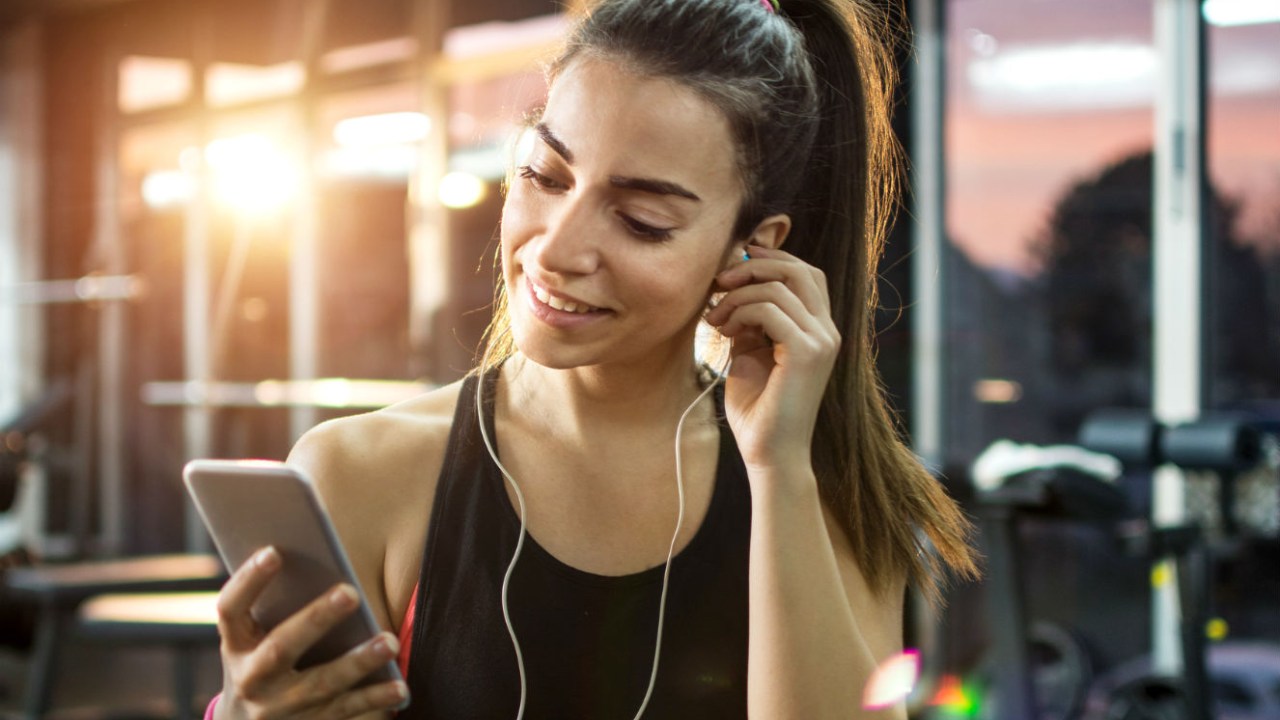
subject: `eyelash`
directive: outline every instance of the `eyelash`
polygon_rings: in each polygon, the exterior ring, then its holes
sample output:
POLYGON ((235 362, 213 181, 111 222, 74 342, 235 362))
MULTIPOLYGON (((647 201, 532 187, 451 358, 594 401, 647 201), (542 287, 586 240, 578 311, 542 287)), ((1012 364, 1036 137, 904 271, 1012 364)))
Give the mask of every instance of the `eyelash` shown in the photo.
POLYGON ((624 214, 618 215, 632 233, 643 238, 659 242, 669 240, 672 235, 672 231, 668 229, 658 228, 636 220, 624 214))
POLYGON ((545 175, 536 171, 529 165, 523 165, 518 168, 518 173, 520 177, 531 181, 540 188, 551 190, 555 190, 564 189, 560 185, 545 175))
MULTIPOLYGON (((620 218, 632 234, 645 239, 656 241, 665 241, 670 239, 673 232, 669 229, 660 228, 649 225, 624 214, 619 214, 620 218)), ((543 190, 560 190, 564 187, 545 175, 535 170, 529 165, 524 165, 517 168, 520 177, 529 181, 543 190)))

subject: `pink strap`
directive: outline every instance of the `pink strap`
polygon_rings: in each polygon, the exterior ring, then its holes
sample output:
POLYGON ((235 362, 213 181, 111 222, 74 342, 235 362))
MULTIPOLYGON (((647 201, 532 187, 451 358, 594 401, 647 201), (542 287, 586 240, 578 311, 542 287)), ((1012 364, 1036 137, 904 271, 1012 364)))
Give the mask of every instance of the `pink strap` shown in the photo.
POLYGON ((216 707, 221 695, 221 692, 212 698, 208 705, 204 716, 204 720, 214 720, 216 707))
POLYGON ((413 634, 413 623, 418 595, 416 584, 398 633, 398 638, 400 645, 397 661, 402 675, 407 679, 410 660, 412 638, 413 634))

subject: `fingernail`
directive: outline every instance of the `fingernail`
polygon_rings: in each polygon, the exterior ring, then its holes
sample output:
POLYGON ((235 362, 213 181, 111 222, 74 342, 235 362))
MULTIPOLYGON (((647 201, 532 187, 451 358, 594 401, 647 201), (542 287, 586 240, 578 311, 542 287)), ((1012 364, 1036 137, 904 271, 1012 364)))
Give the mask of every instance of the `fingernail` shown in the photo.
POLYGON ((265 569, 273 569, 278 563, 280 558, 279 554, 274 547, 267 547, 258 552, 255 558, 255 562, 258 567, 265 569))
POLYGON ((374 649, 378 654, 390 657, 395 655, 399 649, 399 644, 397 639, 393 636, 384 634, 377 639, 374 644, 374 649))
POLYGON ((329 597, 331 603, 338 608, 345 608, 353 606, 358 599, 357 595, 352 587, 344 584, 340 586, 331 593, 329 597))
POLYGON ((402 682, 396 682, 392 688, 393 698, 399 702, 395 709, 398 711, 406 708, 408 704, 409 692, 406 684, 402 682))

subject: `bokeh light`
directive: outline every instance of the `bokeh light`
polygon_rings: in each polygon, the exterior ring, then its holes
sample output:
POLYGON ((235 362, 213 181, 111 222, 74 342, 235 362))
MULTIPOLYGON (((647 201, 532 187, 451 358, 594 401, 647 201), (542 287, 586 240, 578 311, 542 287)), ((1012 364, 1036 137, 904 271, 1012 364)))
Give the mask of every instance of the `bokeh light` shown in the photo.
POLYGON ((863 707, 872 711, 889 707, 904 700, 912 691, 918 678, 920 664, 919 651, 912 649, 908 649, 882 662, 873 672, 868 680, 863 697, 863 707))
POLYGON ((446 207, 454 209, 462 209, 472 207, 484 199, 487 192, 487 185, 482 179, 472 174, 463 172, 450 172, 441 178, 438 190, 438 197, 441 203, 446 207))
POLYGON ((154 209, 166 209, 185 205, 193 195, 193 184, 189 175, 181 170, 159 170, 147 174, 143 179, 141 189, 142 196, 146 205, 154 209))
POLYGON ((971 687, 964 684, 960 678, 954 675, 945 675, 940 679, 937 691, 928 704, 938 709, 940 718, 973 718, 978 716, 981 707, 977 692, 971 687))
POLYGON ((333 132, 334 141, 341 147, 363 147, 412 143, 424 139, 430 130, 431 126, 430 118, 419 112, 394 112, 348 118, 340 121, 335 126, 333 132))
POLYGON ((216 202, 234 211, 252 216, 265 215, 279 210, 293 200, 297 192, 301 175, 296 163, 272 140, 260 134, 248 134, 233 137, 217 139, 209 143, 204 152, 211 172, 213 195, 216 202))

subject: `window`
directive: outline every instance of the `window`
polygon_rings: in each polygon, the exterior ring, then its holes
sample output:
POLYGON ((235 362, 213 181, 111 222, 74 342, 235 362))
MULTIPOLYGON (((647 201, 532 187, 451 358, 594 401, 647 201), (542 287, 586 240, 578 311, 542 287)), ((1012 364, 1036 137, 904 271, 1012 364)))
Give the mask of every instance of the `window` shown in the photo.
POLYGON ((1280 271, 1280 95, 1280 19, 1258 24, 1224 24, 1229 18, 1214 22, 1215 14, 1207 13, 1208 76, 1207 89, 1207 169, 1211 192, 1207 222, 1209 235, 1208 353, 1206 359, 1210 408, 1275 407, 1280 393, 1280 271))
POLYGON ((946 227, 950 251, 946 261, 947 311, 947 458, 965 466, 992 441, 1006 436, 1023 442, 1053 443, 1073 440, 1081 418, 1094 407, 1113 405, 1147 407, 1150 396, 1150 340, 1151 156, 1155 69, 1151 0, 1118 4, 1098 0, 1037 4, 1031 13, 1023 0, 970 0, 948 3, 946 103, 946 227))

